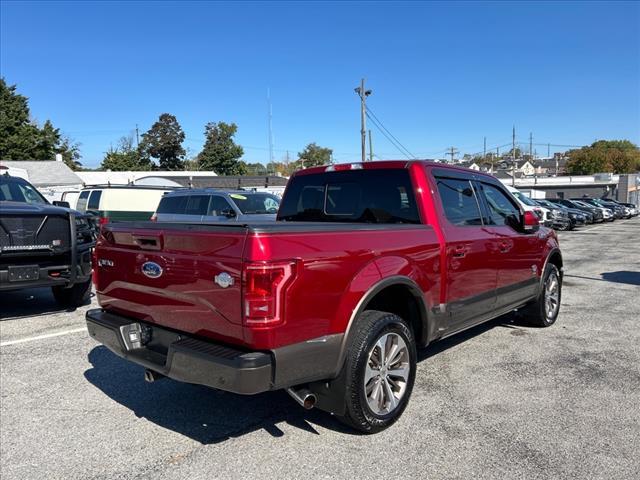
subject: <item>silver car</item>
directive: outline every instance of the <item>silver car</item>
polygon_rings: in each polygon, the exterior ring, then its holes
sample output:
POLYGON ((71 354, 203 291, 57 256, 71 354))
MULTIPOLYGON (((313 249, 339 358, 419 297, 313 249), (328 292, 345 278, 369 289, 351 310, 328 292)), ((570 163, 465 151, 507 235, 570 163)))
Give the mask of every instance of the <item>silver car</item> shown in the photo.
POLYGON ((174 222, 189 223, 238 221, 242 222, 261 221, 275 221, 280 202, 278 197, 269 193, 239 190, 224 190, 208 188, 204 189, 188 189, 167 193, 161 198, 156 212, 151 219, 158 222, 174 222))

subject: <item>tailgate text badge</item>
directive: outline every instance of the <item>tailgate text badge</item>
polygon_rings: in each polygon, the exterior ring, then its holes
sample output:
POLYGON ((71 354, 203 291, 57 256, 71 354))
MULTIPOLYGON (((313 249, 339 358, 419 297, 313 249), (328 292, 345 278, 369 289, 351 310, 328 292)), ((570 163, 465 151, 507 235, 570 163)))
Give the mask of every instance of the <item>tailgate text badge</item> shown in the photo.
POLYGON ((234 284, 234 280, 232 276, 226 272, 222 272, 214 277, 214 280, 216 284, 223 288, 228 288, 228 287, 233 285, 234 284))

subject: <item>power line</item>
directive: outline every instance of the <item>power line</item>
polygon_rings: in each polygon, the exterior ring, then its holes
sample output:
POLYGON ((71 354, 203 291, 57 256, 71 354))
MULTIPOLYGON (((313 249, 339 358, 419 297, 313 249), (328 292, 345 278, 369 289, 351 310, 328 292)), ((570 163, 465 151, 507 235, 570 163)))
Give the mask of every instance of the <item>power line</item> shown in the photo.
POLYGON ((402 145, 395 142, 391 136, 386 133, 382 126, 377 123, 373 117, 368 114, 368 111, 366 115, 371 122, 386 139, 404 156, 408 159, 412 159, 415 158, 411 153, 403 149, 402 145))
POLYGON ((416 157, 388 130, 371 109, 367 105, 366 110, 366 115, 384 136, 405 156, 410 159, 415 159, 416 157))

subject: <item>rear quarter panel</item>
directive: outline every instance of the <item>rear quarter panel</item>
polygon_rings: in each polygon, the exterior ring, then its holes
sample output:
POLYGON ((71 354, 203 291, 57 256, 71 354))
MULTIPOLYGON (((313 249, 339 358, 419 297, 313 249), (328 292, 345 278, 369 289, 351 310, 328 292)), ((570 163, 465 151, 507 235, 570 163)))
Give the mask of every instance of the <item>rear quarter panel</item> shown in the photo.
POLYGON ((363 231, 342 231, 286 234, 281 233, 248 236, 246 254, 248 261, 273 260, 296 260, 297 277, 286 293, 284 323, 279 326, 268 329, 247 329, 245 342, 260 348, 272 348, 336 333, 343 333, 359 301, 371 287, 384 278, 396 275, 408 277, 420 286, 425 295, 428 306, 434 304, 433 292, 439 292, 440 270, 440 249, 438 239, 433 229, 429 226, 417 225, 410 228, 363 231))

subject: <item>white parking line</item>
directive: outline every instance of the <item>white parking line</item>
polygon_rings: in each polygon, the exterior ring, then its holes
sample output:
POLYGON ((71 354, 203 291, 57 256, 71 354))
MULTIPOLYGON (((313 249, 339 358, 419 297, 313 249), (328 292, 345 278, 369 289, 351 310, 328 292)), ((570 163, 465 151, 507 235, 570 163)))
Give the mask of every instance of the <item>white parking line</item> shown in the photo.
POLYGON ((86 327, 81 328, 72 329, 54 333, 36 336, 3 342, 0 342, 0 347, 40 340, 76 333, 83 332, 87 331, 86 327))

